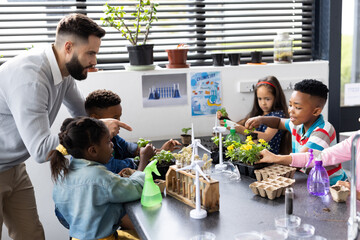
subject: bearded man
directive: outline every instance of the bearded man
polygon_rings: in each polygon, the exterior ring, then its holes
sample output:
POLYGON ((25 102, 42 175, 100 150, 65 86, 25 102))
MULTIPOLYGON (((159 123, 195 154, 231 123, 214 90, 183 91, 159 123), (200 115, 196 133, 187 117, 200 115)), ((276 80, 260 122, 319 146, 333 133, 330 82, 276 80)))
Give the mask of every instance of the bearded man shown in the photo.
MULTIPOLYGON (((59 143, 58 136, 51 133, 50 128, 54 121, 62 103, 66 106, 72 116, 86 116, 84 105, 84 99, 77 86, 75 80, 86 80, 88 69, 97 64, 96 56, 100 49, 101 39, 106 32, 92 20, 83 14, 72 14, 61 19, 57 27, 55 43, 39 50, 35 48, 9 60, 0 67, 0 237, 3 223, 7 226, 11 238, 17 240, 25 239, 38 240, 45 239, 43 228, 38 216, 33 187, 25 168, 25 162, 30 156, 38 162, 43 164, 49 151, 56 148, 59 143)), ((116 135, 121 127, 131 130, 129 126, 117 120, 104 120, 112 136, 116 135)))

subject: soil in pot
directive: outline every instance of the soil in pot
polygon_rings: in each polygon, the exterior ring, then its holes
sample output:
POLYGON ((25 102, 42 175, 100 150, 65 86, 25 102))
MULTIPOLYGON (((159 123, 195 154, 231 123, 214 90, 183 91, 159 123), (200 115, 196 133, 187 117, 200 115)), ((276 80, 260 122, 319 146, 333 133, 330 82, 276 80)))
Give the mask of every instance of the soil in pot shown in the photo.
POLYGON ((244 176, 248 176, 252 178, 256 179, 256 176, 254 172, 256 169, 260 169, 271 165, 271 163, 261 163, 252 165, 246 164, 242 162, 238 161, 234 161, 233 164, 237 166, 241 175, 244 176))
POLYGON ((188 146, 191 142, 191 135, 186 134, 182 134, 181 137, 182 144, 185 146, 188 146))
POLYGON ((168 54, 169 65, 168 63, 166 66, 168 68, 189 68, 189 64, 186 63, 188 49, 168 49, 170 50, 165 50, 168 54))
POLYGON ((130 65, 136 65, 134 66, 145 65, 152 65, 153 63, 153 44, 144 44, 146 45, 127 46, 129 57, 130 65))

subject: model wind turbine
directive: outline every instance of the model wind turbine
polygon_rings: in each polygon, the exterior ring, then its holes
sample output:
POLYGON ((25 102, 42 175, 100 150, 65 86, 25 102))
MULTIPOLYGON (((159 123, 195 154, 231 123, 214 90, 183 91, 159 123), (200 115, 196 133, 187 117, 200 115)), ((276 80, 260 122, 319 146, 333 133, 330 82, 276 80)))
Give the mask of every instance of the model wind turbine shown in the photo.
POLYGON ((223 151, 222 136, 222 132, 223 134, 226 130, 226 128, 222 126, 219 125, 219 120, 215 114, 215 126, 213 127, 213 131, 217 134, 219 135, 219 163, 215 165, 215 169, 218 170, 225 170, 227 167, 227 165, 223 163, 223 151))
POLYGON ((199 147, 211 154, 211 153, 212 152, 207 149, 202 145, 201 144, 200 139, 195 139, 194 133, 194 129, 193 124, 192 122, 192 126, 191 128, 192 132, 191 136, 192 140, 191 144, 189 146, 193 149, 192 160, 191 162, 193 162, 193 158, 194 154, 197 155, 198 155, 198 147, 199 147))
POLYGON ((209 182, 211 181, 205 176, 205 175, 201 169, 201 168, 204 164, 205 163, 201 160, 194 161, 194 149, 193 147, 192 161, 191 165, 189 165, 180 169, 176 170, 177 171, 189 169, 193 169, 196 173, 195 183, 196 189, 195 198, 195 202, 196 208, 190 211, 190 217, 196 219, 202 219, 206 217, 207 215, 207 211, 201 208, 200 190, 200 186, 199 182, 200 182, 199 178, 199 174, 201 174, 204 179, 209 182))

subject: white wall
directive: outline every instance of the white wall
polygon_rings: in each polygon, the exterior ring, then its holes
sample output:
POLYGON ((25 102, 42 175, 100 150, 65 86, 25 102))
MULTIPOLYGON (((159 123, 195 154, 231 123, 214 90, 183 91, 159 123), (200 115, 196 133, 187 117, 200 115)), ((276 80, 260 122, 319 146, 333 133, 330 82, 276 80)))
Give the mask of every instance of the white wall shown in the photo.
MULTIPOLYGON (((271 64, 258 66, 242 65, 233 67, 229 66, 221 67, 192 67, 188 69, 162 69, 144 72, 126 71, 106 71, 89 74, 88 79, 78 83, 85 97, 90 92, 97 89, 109 89, 119 94, 122 99, 123 115, 121 120, 133 127, 132 133, 122 129, 120 135, 130 141, 135 141, 140 137, 156 140, 171 138, 180 138, 181 128, 190 126, 193 121, 196 136, 210 136, 215 116, 205 116, 191 117, 190 80, 188 75, 187 87, 188 105, 179 106, 152 108, 142 108, 142 83, 141 76, 145 74, 191 73, 207 71, 221 71, 222 83, 222 96, 223 104, 232 119, 239 120, 246 115, 251 108, 253 100, 253 93, 238 93, 238 82, 256 82, 260 78, 270 75, 276 76, 283 85, 287 87, 290 82, 296 82, 306 78, 313 78, 321 80, 328 85, 328 61, 322 61, 308 62, 279 65, 271 64)), ((28 171, 34 185, 40 219, 44 226, 46 234, 46 239, 57 240, 67 239, 69 233, 58 222, 54 214, 54 205, 52 199, 52 183, 50 177, 49 163, 39 165, 31 159, 26 162, 28 171)), ((62 107, 52 129, 53 133, 58 133, 62 121, 70 115, 62 107)), ((8 239, 6 227, 3 227, 2 236, 4 240, 8 239)), ((285 93, 288 99, 292 91, 287 89, 285 93)), ((327 118, 327 105, 324 112, 325 118, 327 118)))

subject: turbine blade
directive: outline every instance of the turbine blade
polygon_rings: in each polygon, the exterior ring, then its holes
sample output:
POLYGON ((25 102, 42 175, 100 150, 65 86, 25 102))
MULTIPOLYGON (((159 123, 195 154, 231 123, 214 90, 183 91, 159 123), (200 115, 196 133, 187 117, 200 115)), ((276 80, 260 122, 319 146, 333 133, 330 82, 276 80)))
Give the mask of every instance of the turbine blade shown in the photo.
POLYGON ((204 146, 199 143, 198 146, 199 147, 203 149, 209 153, 211 153, 211 151, 210 151, 204 147, 204 146))
POLYGON ((199 165, 196 164, 196 171, 198 171, 206 181, 210 182, 210 181, 205 175, 201 169, 199 165))
POLYGON ((194 166, 193 165, 189 165, 187 166, 186 166, 182 168, 175 170, 177 171, 191 169, 193 169, 194 166))

